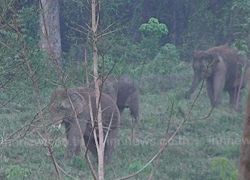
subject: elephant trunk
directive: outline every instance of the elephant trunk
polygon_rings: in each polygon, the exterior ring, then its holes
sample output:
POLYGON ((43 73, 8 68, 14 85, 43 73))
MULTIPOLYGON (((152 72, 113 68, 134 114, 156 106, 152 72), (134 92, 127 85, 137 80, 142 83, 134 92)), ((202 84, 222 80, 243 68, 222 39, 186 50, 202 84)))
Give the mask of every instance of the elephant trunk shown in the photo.
POLYGON ((195 91, 199 84, 202 78, 198 75, 196 74, 194 74, 194 76, 191 87, 190 88, 185 94, 185 96, 188 100, 194 91, 195 91))

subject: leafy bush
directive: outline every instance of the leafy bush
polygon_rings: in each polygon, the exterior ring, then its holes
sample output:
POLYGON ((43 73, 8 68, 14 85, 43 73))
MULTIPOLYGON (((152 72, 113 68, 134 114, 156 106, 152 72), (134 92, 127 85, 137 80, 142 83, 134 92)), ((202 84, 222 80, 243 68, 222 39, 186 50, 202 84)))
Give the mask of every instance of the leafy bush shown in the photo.
POLYGON ((248 54, 249 54, 249 49, 246 41, 244 40, 238 39, 238 41, 237 39, 233 45, 233 47, 237 48, 240 52, 240 53, 245 55, 248 54))
POLYGON ((152 61, 147 64, 146 65, 145 70, 146 72, 144 73, 155 74, 166 74, 174 72, 178 72, 179 69, 184 67, 183 66, 180 61, 180 56, 178 51, 176 47, 172 44, 167 43, 162 47, 161 48, 159 52, 152 61))
POLYGON ((13 165, 9 167, 6 170, 6 176, 7 174, 6 179, 9 180, 14 180, 18 179, 23 180, 28 178, 31 173, 29 169, 24 167, 22 167, 19 165, 13 165))
POLYGON ((27 44, 31 47, 35 46, 38 44, 39 40, 39 18, 38 12, 35 6, 30 6, 32 7, 24 7, 20 10, 19 11, 17 15, 17 21, 19 24, 21 33, 22 33, 27 44))
POLYGON ((144 35, 145 36, 155 36, 159 38, 163 35, 168 33, 168 30, 166 25, 162 23, 159 23, 158 19, 153 17, 149 19, 148 23, 145 23, 141 25, 139 29, 144 35))
POLYGON ((143 53, 144 57, 144 59, 143 60, 147 62, 151 60, 152 60, 157 53, 159 49, 160 45, 159 42, 162 36, 167 34, 168 32, 167 26, 165 24, 161 23, 159 23, 158 19, 154 18, 150 18, 148 22, 149 23, 145 23, 140 26, 139 31, 142 32, 142 40, 140 44, 141 49, 141 53, 143 53))
POLYGON ((87 167, 86 161, 81 157, 77 156, 75 156, 71 161, 73 167, 80 169, 86 169, 87 167))
POLYGON ((218 158, 214 158, 211 163, 211 167, 213 172, 218 175, 219 179, 223 180, 227 179, 228 180, 236 180, 238 176, 238 173, 236 168, 227 158, 223 157, 216 157, 218 158))

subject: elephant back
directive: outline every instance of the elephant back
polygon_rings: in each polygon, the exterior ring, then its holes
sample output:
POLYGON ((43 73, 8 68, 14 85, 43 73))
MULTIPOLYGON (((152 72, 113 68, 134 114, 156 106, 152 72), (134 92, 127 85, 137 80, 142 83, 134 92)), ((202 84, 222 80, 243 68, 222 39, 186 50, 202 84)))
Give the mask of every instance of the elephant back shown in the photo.
MULTIPOLYGON (((116 77, 112 75, 108 75, 107 77, 101 77, 100 90, 103 93, 107 94, 114 99, 115 103, 117 99, 118 89, 118 81, 116 77)), ((93 81, 89 84, 89 88, 93 91, 95 87, 95 82, 93 81)))

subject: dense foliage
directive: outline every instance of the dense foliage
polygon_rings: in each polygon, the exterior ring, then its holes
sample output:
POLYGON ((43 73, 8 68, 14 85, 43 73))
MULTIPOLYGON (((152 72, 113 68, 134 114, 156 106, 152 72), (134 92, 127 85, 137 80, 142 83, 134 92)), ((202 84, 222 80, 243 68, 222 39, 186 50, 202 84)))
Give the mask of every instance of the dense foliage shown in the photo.
MULTIPOLYGON (((158 0, 154 1, 146 0, 140 0, 136 1, 124 0, 116 1, 108 0, 104 2, 101 11, 101 27, 104 29, 113 23, 113 29, 120 30, 116 33, 112 33, 112 37, 124 35, 123 37, 133 43, 138 43, 142 41, 144 33, 141 33, 140 27, 143 27, 144 23, 148 22, 150 18, 154 17, 158 21, 166 25, 168 29, 168 34, 166 34, 160 38, 161 44, 170 43, 174 44, 181 50, 184 60, 188 60, 186 55, 190 55, 190 51, 201 48, 203 49, 214 45, 227 43, 232 44, 239 40, 244 42, 249 45, 248 35, 249 27, 249 15, 250 11, 249 2, 246 0, 213 0, 205 1, 193 0, 189 1, 185 0, 171 1, 162 1, 158 0)), ((84 37, 86 36, 75 31, 74 31, 72 27, 77 27, 76 24, 84 26, 89 19, 89 15, 86 2, 78 0, 74 1, 63 1, 62 6, 64 20, 62 23, 63 26, 62 33, 69 36, 63 36, 65 39, 64 43, 69 45, 63 49, 67 50, 70 46, 70 42, 79 43, 79 37, 84 37), (74 16, 74 21, 70 18, 74 16)), ((117 43, 112 43, 113 47, 110 48, 110 52, 115 51, 120 44, 119 42, 115 41, 117 43)), ((125 59, 126 61, 130 61, 130 59, 125 59)))
MULTIPOLYGON (((107 167, 107 180, 131 173, 143 167, 145 163, 160 147, 160 141, 168 129, 170 134, 174 131, 183 117, 183 111, 187 112, 192 102, 184 99, 183 95, 190 83, 192 74, 191 62, 193 50, 204 49, 217 45, 226 43, 237 48, 249 56, 250 50, 250 0, 103 0, 100 7, 100 27, 99 34, 103 35, 98 44, 100 59, 100 71, 106 74, 110 72, 117 75, 128 74, 135 78, 140 87, 141 97, 141 121, 139 125, 138 140, 137 144, 133 144, 129 141, 130 131, 129 114, 124 114, 120 139, 120 145, 114 156, 113 165, 107 167)), ((43 108, 47 110, 51 90, 58 85, 57 77, 49 58, 39 47, 39 14, 40 10, 38 1, 26 0, 0 0, 0 121, 0 139, 14 132, 33 121, 37 116, 36 93, 40 92, 43 108)), ((156 163, 151 164, 137 179, 144 179, 153 172, 155 179, 236 179, 241 124, 243 117, 243 112, 233 112, 226 106, 219 109, 206 119, 202 118, 208 114, 209 102, 203 90, 192 112, 190 120, 181 132, 176 140, 156 163)), ((90 37, 88 26, 91 17, 88 0, 60 0, 60 21, 63 55, 63 65, 65 85, 70 87, 82 85, 85 81, 86 70, 84 64, 85 53, 91 70, 91 52, 90 37)), ((39 134, 29 132, 23 139, 8 146, 0 146, 0 179, 47 179, 51 177, 53 166, 43 142, 38 142, 39 134)), ((46 122, 39 121, 37 127, 45 134, 55 142, 52 146, 59 163, 69 174, 82 179, 87 179, 91 176, 85 161, 77 157, 71 161, 63 162, 65 144, 64 131, 52 129, 46 113, 46 122)))

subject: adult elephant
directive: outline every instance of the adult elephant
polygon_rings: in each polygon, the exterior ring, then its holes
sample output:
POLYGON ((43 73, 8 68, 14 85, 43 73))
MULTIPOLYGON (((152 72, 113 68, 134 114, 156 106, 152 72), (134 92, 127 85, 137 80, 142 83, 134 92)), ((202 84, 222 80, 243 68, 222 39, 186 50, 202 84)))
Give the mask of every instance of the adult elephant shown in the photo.
MULTIPOLYGON (((90 150, 93 155, 97 156, 96 144, 93 133, 94 128, 98 127, 96 122, 97 116, 96 98, 95 93, 91 89, 85 88, 73 88, 69 89, 56 89, 51 96, 50 109, 51 118, 54 123, 61 123, 61 122, 65 125, 66 135, 68 142, 67 153, 67 157, 71 157, 76 154, 79 154, 81 150, 81 141, 83 136, 83 138, 86 146, 88 150, 90 150), (92 113, 93 111, 93 116, 94 124, 91 120, 92 113)), ((106 140, 105 150, 104 153, 105 157, 105 161, 109 160, 117 142, 118 129, 120 125, 120 114, 116 104, 114 100, 108 95, 103 93, 100 101, 102 112, 102 120, 104 136, 106 140)), ((98 138, 98 132, 97 134, 97 140, 98 138)))
POLYGON ((190 98, 191 94, 195 91, 197 87, 202 80, 206 81, 207 94, 208 94, 210 101, 212 107, 216 107, 219 103, 221 94, 223 90, 229 93, 229 101, 231 106, 237 108, 238 104, 239 96, 241 88, 244 86, 245 76, 246 69, 248 69, 248 64, 247 59, 236 50, 231 48, 227 45, 220 46, 214 47, 204 51, 195 51, 193 55, 193 69, 194 73, 193 80, 192 84, 190 88, 186 93, 186 97, 190 98))

